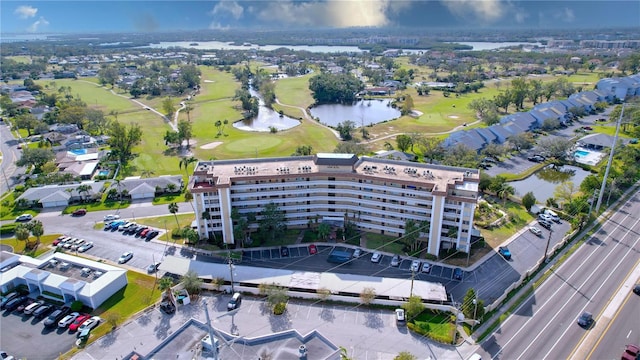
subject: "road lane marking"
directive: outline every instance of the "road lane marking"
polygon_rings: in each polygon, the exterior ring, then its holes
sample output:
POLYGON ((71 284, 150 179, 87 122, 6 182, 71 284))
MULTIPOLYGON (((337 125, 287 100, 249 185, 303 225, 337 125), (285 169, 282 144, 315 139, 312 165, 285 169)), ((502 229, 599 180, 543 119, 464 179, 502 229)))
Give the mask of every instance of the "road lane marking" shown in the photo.
POLYGON ((630 330, 626 337, 628 340, 632 332, 632 330, 630 330))
MULTIPOLYGON (((503 352, 506 347, 512 342, 521 331, 523 331, 528 323, 533 320, 535 314, 540 312, 546 305, 550 303, 558 292, 564 288, 559 286, 548 299, 547 301, 540 306, 537 312, 533 314, 505 344, 500 346, 500 349, 492 359, 494 359, 503 352)), ((582 266, 591 266, 589 259, 597 253, 598 248, 593 248, 591 252, 584 260, 577 269, 573 271, 567 278, 567 280, 574 276, 577 273, 582 270, 582 266)), ((536 295, 534 291, 503 324, 507 322, 516 314, 536 295)), ((617 230, 621 225, 623 221, 619 221, 611 232, 617 230)), ((562 269, 568 262, 564 262, 557 270, 562 269)), ((626 214, 622 220, 625 220, 631 216, 631 214, 626 214)), ((545 281, 538 289, 548 283, 545 281)), ((616 247, 621 243, 617 242, 616 247)), ((627 202, 631 202, 630 198, 627 202)), ((572 256, 576 255, 576 251, 572 256)))
MULTIPOLYGON (((622 259, 617 264, 613 270, 610 270, 609 275, 601 284, 594 293, 593 296, 594 297, 596 296, 598 292, 602 289, 611 276, 615 273, 618 268, 625 261, 623 261, 629 254, 633 248, 633 247, 630 247, 624 255, 622 259)), ((546 358, 549 354, 556 346, 560 341, 560 340, 570 329, 570 327, 567 327, 562 333, 560 337, 556 340, 550 349, 545 355, 544 358, 546 358)), ((602 319, 602 321, 606 321, 604 316, 603 318, 603 314, 607 309, 607 307, 611 300, 609 300, 609 302, 605 305, 596 318, 598 320, 602 319)), ((584 311, 588 304, 587 302, 586 306, 585 304, 580 311, 580 313, 584 311)), ((635 244, 634 242, 634 248, 640 239, 640 238, 637 238, 635 244)), ((630 228, 625 235, 625 236, 629 233, 633 231, 630 228)), ((632 270, 635 269, 635 266, 630 269, 632 270)), ((596 321, 596 326, 593 327, 595 328, 598 324, 596 321)), ((639 220, 635 223, 637 224, 640 220, 639 220)), ((577 291, 574 295, 578 293, 577 291)), ((591 332, 587 332, 585 334, 589 333, 591 332)), ((620 286, 617 288, 620 289, 620 286)), ((584 334, 583 337, 584 339, 584 334)), ((578 344, 580 343, 579 341, 578 344)))

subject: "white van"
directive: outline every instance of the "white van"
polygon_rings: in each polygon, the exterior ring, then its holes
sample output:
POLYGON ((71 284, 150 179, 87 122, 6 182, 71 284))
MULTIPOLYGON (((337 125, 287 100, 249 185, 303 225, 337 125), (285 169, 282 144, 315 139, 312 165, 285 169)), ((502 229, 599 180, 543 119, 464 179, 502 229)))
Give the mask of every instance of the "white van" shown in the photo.
POLYGON ((561 220, 557 214, 553 211, 549 209, 545 209, 544 213, 552 218, 555 222, 559 223, 561 220))
POLYGON ((482 359, 481 355, 480 355, 476 353, 472 354, 467 360, 482 360, 482 359))

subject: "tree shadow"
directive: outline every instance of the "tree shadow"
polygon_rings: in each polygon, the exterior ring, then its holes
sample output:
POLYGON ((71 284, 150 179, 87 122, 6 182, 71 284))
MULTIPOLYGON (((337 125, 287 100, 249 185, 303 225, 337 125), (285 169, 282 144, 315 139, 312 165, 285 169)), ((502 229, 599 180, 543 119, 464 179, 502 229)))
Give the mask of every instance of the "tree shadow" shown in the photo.
POLYGON ((154 329, 156 333, 156 338, 163 340, 167 337, 171 326, 170 327, 170 322, 171 316, 165 315, 163 315, 160 322, 156 325, 154 329))
POLYGON ((334 313, 333 310, 334 309, 327 308, 323 308, 320 314, 321 319, 322 319, 329 322, 333 322, 335 319, 336 318, 334 313))
POLYGON ((381 329, 384 325, 384 324, 379 314, 371 312, 366 314, 365 319, 365 326, 366 326, 373 329, 381 329))
POLYGON ((108 347, 112 345, 116 342, 118 335, 117 336, 118 331, 113 330, 108 333, 100 338, 99 345, 101 347, 108 347))
POLYGON ((278 332, 286 330, 291 328, 291 325, 288 313, 286 310, 283 314, 279 315, 275 315, 271 314, 269 317, 269 321, 271 326, 271 330, 274 332, 278 332))

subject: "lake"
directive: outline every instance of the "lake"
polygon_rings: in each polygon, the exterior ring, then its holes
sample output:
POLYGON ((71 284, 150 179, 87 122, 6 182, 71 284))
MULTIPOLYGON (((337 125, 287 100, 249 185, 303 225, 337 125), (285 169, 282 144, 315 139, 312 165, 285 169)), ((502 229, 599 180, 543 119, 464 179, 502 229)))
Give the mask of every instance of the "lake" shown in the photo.
POLYGON ((577 188, 585 178, 591 173, 579 167, 564 165, 560 171, 547 167, 541 170, 524 180, 509 182, 510 185, 514 187, 516 196, 521 197, 530 191, 533 193, 538 203, 544 204, 548 198, 553 198, 556 187, 565 181, 572 181, 577 188))
POLYGON ((402 115, 400 111, 390 106, 391 99, 375 99, 373 100, 360 100, 352 105, 332 104, 325 104, 312 107, 310 110, 312 116, 319 119, 321 123, 334 127, 346 120, 350 120, 354 122, 357 127, 365 126, 399 118, 402 115))
POLYGON ((464 45, 472 46, 472 51, 493 50, 501 48, 517 46, 521 45, 532 46, 544 47, 544 45, 538 42, 537 43, 519 42, 452 42, 464 45))
POLYGON ((300 124, 300 121, 286 116, 282 116, 272 109, 266 106, 260 94, 251 87, 249 91, 253 97, 257 97, 259 100, 259 108, 258 115, 251 119, 246 119, 234 122, 232 126, 240 130, 248 131, 269 132, 273 126, 275 128, 279 131, 290 129, 300 124))

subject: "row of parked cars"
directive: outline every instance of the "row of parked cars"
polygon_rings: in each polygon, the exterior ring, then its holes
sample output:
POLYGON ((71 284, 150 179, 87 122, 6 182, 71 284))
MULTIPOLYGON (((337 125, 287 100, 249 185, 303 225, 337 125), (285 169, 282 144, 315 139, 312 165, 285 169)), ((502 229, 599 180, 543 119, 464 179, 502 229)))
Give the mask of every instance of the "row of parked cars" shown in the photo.
POLYGON ((93 242, 87 241, 81 238, 75 238, 70 236, 62 235, 53 241, 53 246, 64 249, 80 252, 85 252, 93 247, 93 242))
POLYGON ((145 241, 149 241, 159 235, 159 231, 150 227, 144 225, 140 225, 132 221, 118 219, 106 222, 104 227, 104 231, 109 231, 116 232, 114 231, 122 232, 123 235, 133 235, 139 238, 145 239, 145 241))
POLYGON ((45 328, 53 328, 57 327, 63 329, 68 328, 70 332, 78 331, 78 334, 89 331, 97 326, 101 321, 100 317, 83 314, 76 312, 71 312, 71 308, 67 306, 57 306, 42 300, 33 299, 18 292, 12 292, 2 298, 1 309, 10 312, 21 314, 25 317, 33 316, 36 319, 44 319, 43 324, 45 328))

